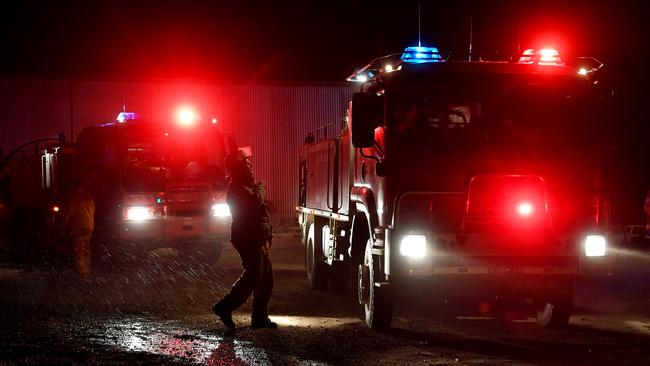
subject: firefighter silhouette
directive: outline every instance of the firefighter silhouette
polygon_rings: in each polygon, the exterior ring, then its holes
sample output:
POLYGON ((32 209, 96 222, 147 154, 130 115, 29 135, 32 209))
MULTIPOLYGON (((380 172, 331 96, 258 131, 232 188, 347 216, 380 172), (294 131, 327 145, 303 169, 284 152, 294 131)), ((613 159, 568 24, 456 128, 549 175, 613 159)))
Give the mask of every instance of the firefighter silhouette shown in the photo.
POLYGON ((95 204, 90 191, 91 182, 90 177, 86 174, 81 174, 77 179, 76 186, 63 210, 61 218, 61 227, 66 235, 71 239, 74 252, 75 267, 81 279, 86 281, 90 280, 91 272, 91 249, 90 244, 94 228, 94 218, 95 204))
POLYGON ((646 219, 646 235, 650 235, 650 190, 648 190, 646 198, 644 204, 644 210, 646 214, 647 218, 646 219))
POLYGON ((212 310, 230 330, 235 330, 235 325, 232 319, 232 312, 243 304, 252 293, 253 297, 251 324, 253 328, 277 328, 277 324, 271 321, 268 316, 268 303, 271 296, 273 285, 273 276, 270 252, 272 232, 266 199, 266 191, 264 182, 255 183, 250 157, 240 150, 235 150, 226 157, 226 168, 231 176, 231 180, 227 194, 227 200, 232 216, 231 241, 241 258, 244 269, 242 274, 232 287, 229 293, 213 306, 212 310))

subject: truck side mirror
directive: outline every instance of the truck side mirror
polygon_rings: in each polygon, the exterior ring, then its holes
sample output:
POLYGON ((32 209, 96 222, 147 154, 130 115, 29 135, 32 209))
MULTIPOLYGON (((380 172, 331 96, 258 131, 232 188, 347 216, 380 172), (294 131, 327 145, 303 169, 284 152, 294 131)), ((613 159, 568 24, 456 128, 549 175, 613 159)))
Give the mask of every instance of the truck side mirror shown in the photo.
POLYGON ((353 146, 359 148, 365 148, 374 146, 374 131, 378 124, 378 118, 382 116, 384 111, 383 97, 370 93, 354 93, 352 103, 352 115, 350 127, 353 146))

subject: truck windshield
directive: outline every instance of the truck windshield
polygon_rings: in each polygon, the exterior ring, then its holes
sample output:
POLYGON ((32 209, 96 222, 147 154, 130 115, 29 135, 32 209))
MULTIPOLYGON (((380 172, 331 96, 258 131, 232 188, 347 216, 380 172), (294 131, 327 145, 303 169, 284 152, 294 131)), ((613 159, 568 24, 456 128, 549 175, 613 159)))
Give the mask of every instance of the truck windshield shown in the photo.
POLYGON ((472 150, 497 147, 501 149, 563 149, 572 148, 588 142, 598 127, 593 119, 593 103, 582 80, 549 75, 497 74, 484 75, 477 74, 439 75, 425 82, 421 80, 409 82, 405 80, 394 87, 390 103, 390 126, 397 141, 410 146, 430 149, 459 150, 472 150))
POLYGON ((166 183, 190 180, 211 183, 213 187, 219 187, 225 184, 225 173, 223 167, 223 163, 225 156, 225 149, 223 139, 220 134, 203 133, 199 134, 175 134, 171 132, 161 131, 152 132, 134 130, 124 134, 122 145, 122 180, 124 188, 128 193, 147 192, 159 192, 164 190, 166 183))

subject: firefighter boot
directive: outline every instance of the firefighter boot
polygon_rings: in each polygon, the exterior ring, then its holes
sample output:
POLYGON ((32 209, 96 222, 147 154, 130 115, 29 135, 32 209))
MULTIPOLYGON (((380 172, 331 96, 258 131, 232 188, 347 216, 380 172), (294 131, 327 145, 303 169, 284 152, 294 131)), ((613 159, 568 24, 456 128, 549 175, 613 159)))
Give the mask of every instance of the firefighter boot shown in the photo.
POLYGON ((278 324, 270 320, 271 319, 267 316, 263 317, 259 317, 259 318, 254 316, 252 319, 251 325, 253 329, 259 329, 263 328, 276 329, 278 328, 278 324))
POLYGON ((214 314, 218 316, 223 324, 227 327, 229 331, 233 331, 237 328, 232 318, 232 311, 221 301, 216 303, 212 306, 212 310, 214 314))

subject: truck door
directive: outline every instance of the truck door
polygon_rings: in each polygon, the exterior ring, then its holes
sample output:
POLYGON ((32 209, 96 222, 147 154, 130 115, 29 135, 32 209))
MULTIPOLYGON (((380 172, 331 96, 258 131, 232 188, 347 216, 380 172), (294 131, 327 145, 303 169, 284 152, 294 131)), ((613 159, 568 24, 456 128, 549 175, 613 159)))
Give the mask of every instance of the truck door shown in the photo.
POLYGON ((342 132, 339 142, 339 152, 338 156, 339 162, 338 192, 338 198, 339 212, 345 214, 349 213, 349 196, 351 184, 350 183, 350 176, 354 173, 352 169, 354 167, 351 163, 354 156, 354 150, 351 144, 349 129, 347 129, 342 132))

